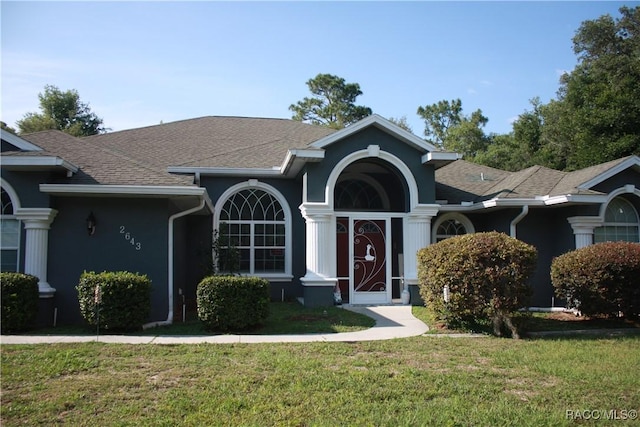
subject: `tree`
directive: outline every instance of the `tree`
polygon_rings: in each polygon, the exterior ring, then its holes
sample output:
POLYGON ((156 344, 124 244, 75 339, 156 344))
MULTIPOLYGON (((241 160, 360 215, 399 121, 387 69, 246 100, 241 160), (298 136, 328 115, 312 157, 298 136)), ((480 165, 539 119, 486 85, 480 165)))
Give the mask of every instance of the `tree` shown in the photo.
POLYGON ((450 128, 459 124, 462 120, 462 103, 460 99, 450 101, 442 100, 437 103, 423 107, 418 107, 417 114, 425 120, 425 126, 424 135, 427 141, 439 147, 444 147, 444 143, 450 128))
POLYGON ((25 114, 23 118, 16 123, 21 134, 36 132, 51 129, 57 129, 74 136, 85 136, 98 134, 107 132, 103 125, 103 120, 90 110, 89 105, 81 102, 77 90, 68 90, 64 92, 52 85, 46 85, 43 93, 38 94, 41 113, 30 112, 25 114))
POLYGON ((355 105, 356 98, 363 94, 358 83, 346 83, 344 78, 329 74, 320 74, 306 82, 313 97, 307 97, 288 107, 294 114, 291 119, 330 127, 336 129, 341 129, 372 114, 372 110, 368 107, 355 105))
POLYGON ((389 117, 388 120, 399 127, 411 133, 413 133, 413 131, 410 125, 408 124, 406 115, 399 118, 389 117))
POLYGON ((622 7, 620 11, 622 17, 616 20, 607 14, 595 20, 583 22, 573 39, 573 48, 578 58, 578 64, 571 73, 565 73, 561 78, 557 101, 543 112, 545 120, 543 135, 556 144, 562 144, 563 139, 569 144, 566 165, 568 169, 578 169, 633 154, 640 155, 640 7, 633 8, 622 7), (554 120, 547 119, 547 114, 555 115, 554 120))
POLYGON ((479 108, 469 116, 462 114, 462 103, 459 98, 451 101, 443 100, 435 104, 419 107, 417 112, 425 121, 425 129, 424 134, 428 142, 445 149, 463 154, 467 159, 472 160, 480 152, 487 148, 489 140, 482 129, 488 122, 488 118, 483 115, 479 108))

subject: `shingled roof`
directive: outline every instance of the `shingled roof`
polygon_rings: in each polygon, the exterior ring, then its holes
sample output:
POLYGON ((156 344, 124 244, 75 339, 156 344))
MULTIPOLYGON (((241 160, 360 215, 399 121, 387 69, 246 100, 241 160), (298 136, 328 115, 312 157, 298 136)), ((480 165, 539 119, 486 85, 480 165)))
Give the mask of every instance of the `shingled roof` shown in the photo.
POLYGON ((637 159, 634 155, 572 172, 565 172, 547 168, 542 166, 535 166, 516 172, 504 171, 460 160, 436 170, 436 197, 440 200, 446 200, 450 203, 457 204, 464 202, 471 202, 475 203, 498 199, 532 199, 565 195, 598 195, 602 193, 589 188, 583 188, 583 184, 599 176, 632 158, 637 159))
POLYGON ((269 168, 280 166, 285 159, 288 149, 306 148, 313 142, 336 131, 325 127, 315 126, 292 120, 282 119, 210 116, 147 127, 92 136, 83 139, 164 169, 170 166, 194 167, 269 168))
POLYGON ((271 168, 281 166, 290 148, 306 148, 315 141, 336 131, 330 129, 285 119, 278 119, 211 116, 80 138, 76 138, 54 130, 25 135, 21 138, 40 146, 44 151, 32 152, 17 151, 2 153, 9 156, 58 156, 78 166, 80 170, 72 178, 62 181, 69 184, 144 185, 194 185, 192 177, 170 174, 167 168, 176 166, 230 168, 271 168))
POLYGON ((51 183, 80 184, 127 185, 189 186, 194 185, 192 178, 188 177, 169 174, 166 170, 131 157, 110 148, 85 139, 79 139, 57 130, 49 130, 23 136, 23 138, 42 148, 44 151, 18 152, 5 152, 2 156, 56 156, 64 159, 79 167, 79 171, 68 178, 61 177, 51 183))

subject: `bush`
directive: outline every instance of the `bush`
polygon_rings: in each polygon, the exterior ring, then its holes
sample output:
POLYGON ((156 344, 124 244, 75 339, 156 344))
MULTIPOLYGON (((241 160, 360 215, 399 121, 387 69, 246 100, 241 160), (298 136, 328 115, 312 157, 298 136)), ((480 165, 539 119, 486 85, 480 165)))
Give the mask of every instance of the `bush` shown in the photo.
POLYGON ((270 293, 269 289, 270 285, 267 280, 255 277, 229 276, 210 276, 203 279, 198 285, 197 294, 198 315, 206 329, 214 331, 239 331, 256 326, 264 322, 269 314, 270 293))
POLYGON ((151 282, 146 275, 141 275, 128 272, 84 272, 81 276, 77 288, 81 314, 90 326, 97 326, 109 330, 131 330, 140 329, 149 316, 151 301, 151 282), (99 319, 96 312, 96 287, 100 289, 100 300, 98 303, 99 319))
POLYGON ((37 317, 39 296, 38 278, 34 276, 20 273, 6 272, 0 273, 1 311, 1 333, 25 331, 34 326, 37 317))
POLYGON ((535 269, 538 254, 534 247, 502 233, 490 232, 463 235, 450 238, 420 250, 418 254, 418 272, 420 293, 429 311, 449 328, 469 327, 473 328, 483 323, 491 323, 493 331, 496 335, 502 335, 506 328, 514 338, 519 338, 519 332, 513 320, 520 308, 528 306, 531 290, 527 282, 535 269), (444 288, 448 288, 449 302, 444 301, 444 288))
POLYGON ((640 244, 625 242, 608 242, 591 245, 562 255, 554 259, 551 266, 551 279, 557 296, 566 299, 568 307, 580 310, 584 315, 591 316, 601 315, 615 317, 620 311, 628 318, 638 317, 640 313, 640 244))

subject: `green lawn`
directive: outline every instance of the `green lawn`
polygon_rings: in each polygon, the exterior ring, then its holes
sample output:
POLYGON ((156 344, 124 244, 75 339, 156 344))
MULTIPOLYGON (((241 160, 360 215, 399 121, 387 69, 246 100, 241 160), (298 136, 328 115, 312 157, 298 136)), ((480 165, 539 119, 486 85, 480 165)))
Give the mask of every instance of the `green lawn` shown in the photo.
MULTIPOLYGON (((338 307, 314 308, 307 308, 296 302, 276 302, 270 304, 270 313, 266 322, 255 329, 240 332, 245 334, 266 335, 278 335, 351 332, 371 328, 376 323, 373 319, 364 315, 338 307)), ((156 327, 127 333, 127 335, 186 335, 211 335, 213 332, 206 331, 195 313, 190 313, 185 323, 177 319, 173 325, 156 327)), ((59 326, 27 331, 24 335, 81 335, 96 334, 96 328, 85 326, 59 326)), ((113 331, 101 330, 100 334, 113 334, 113 331)))
POLYGON ((371 342, 343 343, 197 345, 134 345, 93 343, 20 346, 6 345, 1 347, 2 390, 1 421, 2 426, 25 425, 137 425, 160 426, 242 425, 257 426, 282 425, 347 425, 554 426, 575 424, 567 415, 567 411, 618 411, 596 413, 602 416, 631 414, 640 408, 640 337, 514 340, 494 338, 459 338, 421 336, 416 338, 371 342))

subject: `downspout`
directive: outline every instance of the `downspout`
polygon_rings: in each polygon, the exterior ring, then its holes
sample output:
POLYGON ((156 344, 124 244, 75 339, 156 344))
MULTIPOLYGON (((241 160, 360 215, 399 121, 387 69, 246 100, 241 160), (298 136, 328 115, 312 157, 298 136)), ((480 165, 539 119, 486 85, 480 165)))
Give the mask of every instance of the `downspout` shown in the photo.
POLYGON ((174 279, 174 221, 178 218, 194 213, 204 208, 207 200, 203 196, 198 206, 186 210, 172 215, 169 217, 168 226, 168 315, 166 320, 148 323, 143 325, 143 329, 159 326, 170 325, 173 323, 174 313, 174 297, 173 293, 174 279))
POLYGON ((528 205, 524 205, 520 214, 513 219, 510 224, 510 236, 514 238, 516 238, 516 227, 519 222, 527 215, 529 210, 529 206, 528 205))

